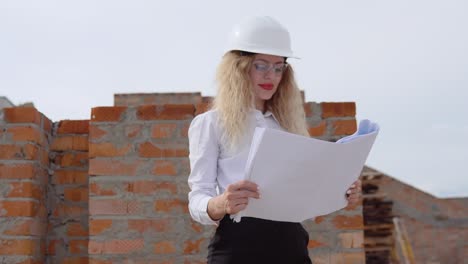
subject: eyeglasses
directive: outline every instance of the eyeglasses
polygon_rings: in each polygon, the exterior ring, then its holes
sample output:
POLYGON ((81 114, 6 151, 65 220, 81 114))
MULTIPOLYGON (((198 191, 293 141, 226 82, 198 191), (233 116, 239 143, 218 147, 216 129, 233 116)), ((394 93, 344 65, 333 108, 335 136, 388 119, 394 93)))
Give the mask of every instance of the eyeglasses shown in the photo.
POLYGON ((286 63, 279 63, 273 64, 262 62, 253 62, 254 69, 259 72, 264 73, 266 73, 273 69, 273 73, 276 75, 281 75, 285 70, 288 66, 288 64, 286 63))

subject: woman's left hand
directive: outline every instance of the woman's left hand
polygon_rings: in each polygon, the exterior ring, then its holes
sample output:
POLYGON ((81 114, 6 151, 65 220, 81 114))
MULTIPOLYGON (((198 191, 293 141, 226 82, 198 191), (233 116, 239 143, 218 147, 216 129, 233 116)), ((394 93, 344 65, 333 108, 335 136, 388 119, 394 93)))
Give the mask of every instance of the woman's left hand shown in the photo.
POLYGON ((352 206, 357 205, 362 196, 361 193, 361 181, 358 179, 353 183, 347 191, 346 194, 346 198, 348 202, 348 206, 352 206))

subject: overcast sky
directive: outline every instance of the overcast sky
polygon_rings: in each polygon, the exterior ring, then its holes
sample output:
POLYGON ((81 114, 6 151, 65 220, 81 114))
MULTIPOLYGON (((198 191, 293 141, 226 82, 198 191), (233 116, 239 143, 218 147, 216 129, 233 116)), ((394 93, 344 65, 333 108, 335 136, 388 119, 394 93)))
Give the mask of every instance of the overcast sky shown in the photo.
POLYGON ((468 196, 468 108, 466 102, 468 95, 468 2, 463 0, 319 1, 254 1, 250 0, 222 1, 163 1, 119 0, 42 1, 0 0, 0 95, 6 96, 15 104, 32 101, 39 110, 54 121, 65 119, 89 119, 91 107, 113 105, 113 93, 162 92, 199 92, 211 96, 215 94, 214 71, 223 53, 228 33, 233 25, 246 16, 255 15, 270 15, 282 23, 291 33, 293 50, 302 59, 290 61, 296 71, 300 88, 306 91, 306 101, 327 102, 355 101, 357 105, 357 119, 368 118, 380 124, 381 131, 366 164, 402 181, 439 197, 468 196))

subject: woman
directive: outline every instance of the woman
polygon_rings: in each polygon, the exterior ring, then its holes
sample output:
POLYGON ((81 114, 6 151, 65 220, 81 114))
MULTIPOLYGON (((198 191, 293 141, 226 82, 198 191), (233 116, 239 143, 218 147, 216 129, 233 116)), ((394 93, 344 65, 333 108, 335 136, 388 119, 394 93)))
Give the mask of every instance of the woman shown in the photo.
MULTIPOLYGON (((300 223, 279 222, 244 216, 238 224, 229 217, 246 208, 250 199, 260 199, 262 190, 253 182, 243 180, 243 173, 252 137, 255 127, 264 127, 282 130, 301 135, 308 136, 301 96, 296 84, 292 67, 287 64, 287 59, 293 56, 290 46, 289 32, 271 17, 255 17, 246 20, 235 27, 230 36, 228 52, 223 56, 217 72, 218 93, 214 101, 213 109, 195 117, 189 129, 190 155, 191 173, 188 180, 191 191, 189 195, 189 208, 192 218, 200 223, 219 225, 209 246, 208 263, 311 263, 307 248, 309 236, 300 223)), ((347 192, 349 204, 359 201, 360 189, 360 182, 356 181, 347 192)))

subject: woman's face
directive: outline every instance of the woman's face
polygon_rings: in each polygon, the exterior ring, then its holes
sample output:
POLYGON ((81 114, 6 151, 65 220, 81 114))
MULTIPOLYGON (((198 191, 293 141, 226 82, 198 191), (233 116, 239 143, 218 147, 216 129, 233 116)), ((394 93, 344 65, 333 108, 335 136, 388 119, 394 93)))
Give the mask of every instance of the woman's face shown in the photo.
POLYGON ((256 108, 259 110, 263 111, 265 101, 271 99, 271 98, 277 90, 279 84, 282 78, 283 72, 287 66, 285 62, 283 57, 271 55, 259 54, 254 54, 254 60, 250 69, 249 73, 252 83, 252 88, 254 92, 256 108))

